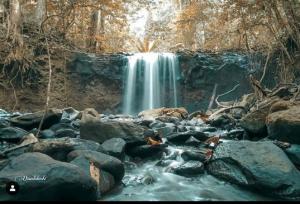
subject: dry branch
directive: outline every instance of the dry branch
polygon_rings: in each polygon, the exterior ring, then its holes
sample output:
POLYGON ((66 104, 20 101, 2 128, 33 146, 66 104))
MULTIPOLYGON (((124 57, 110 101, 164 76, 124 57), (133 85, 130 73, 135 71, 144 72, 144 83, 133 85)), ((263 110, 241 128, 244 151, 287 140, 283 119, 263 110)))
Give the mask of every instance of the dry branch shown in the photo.
POLYGON ((241 85, 239 84, 238 84, 234 86, 233 89, 230 90, 224 93, 217 96, 215 100, 216 104, 221 107, 226 108, 228 108, 228 106, 221 105, 218 101, 219 97, 226 95, 236 90, 236 88, 237 88, 241 85))

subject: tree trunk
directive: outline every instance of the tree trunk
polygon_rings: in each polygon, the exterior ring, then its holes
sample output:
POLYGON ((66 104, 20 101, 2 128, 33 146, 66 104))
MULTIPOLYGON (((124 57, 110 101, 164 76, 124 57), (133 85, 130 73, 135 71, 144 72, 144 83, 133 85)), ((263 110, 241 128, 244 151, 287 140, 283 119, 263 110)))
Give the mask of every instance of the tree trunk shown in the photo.
POLYGON ((96 11, 91 15, 90 33, 89 46, 89 47, 91 51, 95 52, 99 46, 99 40, 97 40, 97 36, 105 34, 104 33, 104 16, 102 11, 100 10, 96 11))
POLYGON ((10 3, 10 28, 12 32, 12 38, 14 43, 16 43, 16 45, 22 47, 23 45, 23 40, 21 34, 21 23, 22 25, 21 16, 21 6, 19 0, 11 0, 10 3))
POLYGON ((35 12, 35 18, 36 24, 40 27, 45 18, 46 14, 46 0, 38 0, 37 3, 36 9, 35 12))

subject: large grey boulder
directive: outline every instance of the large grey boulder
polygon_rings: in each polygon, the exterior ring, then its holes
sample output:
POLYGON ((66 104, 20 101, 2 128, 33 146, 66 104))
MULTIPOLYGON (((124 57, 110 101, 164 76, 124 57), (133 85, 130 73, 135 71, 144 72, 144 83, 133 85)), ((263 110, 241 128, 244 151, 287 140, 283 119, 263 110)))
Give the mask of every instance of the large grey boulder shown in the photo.
POLYGON ((102 170, 106 171, 114 176, 116 182, 120 182, 124 176, 125 172, 124 166, 122 162, 118 159, 109 155, 94 151, 86 150, 77 150, 70 152, 68 155, 68 161, 71 161, 80 156, 84 157, 85 158, 94 163, 95 163, 95 166, 102 170))
POLYGON ((241 141, 228 141, 218 145, 211 160, 207 166, 209 173, 217 177, 239 185, 259 190, 263 192, 268 193, 287 199, 300 199, 300 173, 280 148, 275 145, 270 141, 259 142, 241 141))
POLYGON ((28 151, 31 152, 39 152, 45 154, 46 154, 57 160, 61 161, 65 161, 67 160, 67 156, 71 151, 78 150, 90 150, 102 152, 106 152, 102 147, 101 145, 95 142, 76 138, 70 138, 66 137, 68 138, 49 139, 51 140, 46 139, 42 140, 39 142, 34 144, 30 147, 28 151))
POLYGON ((113 176, 109 173, 103 170, 98 168, 93 165, 91 165, 91 162, 86 158, 82 156, 78 156, 80 157, 77 157, 73 160, 70 163, 75 165, 81 168, 87 175, 92 177, 96 179, 98 187, 98 190, 101 194, 102 195, 106 193, 112 189, 115 185, 115 180, 113 176))
POLYGON ((108 120, 100 120, 99 118, 92 115, 83 113, 80 123, 80 137, 83 139, 92 140, 98 142, 102 144, 105 141, 112 138, 120 138, 124 139, 128 144, 133 143, 144 144, 143 136, 144 129, 139 125, 135 124, 131 122, 118 121, 108 120))
MULTIPOLYGON (((19 127, 26 130, 31 130, 34 128, 38 128, 40 123, 43 118, 44 114, 44 111, 40 111, 38 112, 32 113, 21 115, 22 116, 12 117, 10 120, 11 124, 17 127, 19 127)), ((46 114, 43 121, 42 129, 46 129, 59 122, 62 116, 62 110, 52 108, 54 109, 49 109, 46 114)))
POLYGON ((96 181, 84 173, 84 171, 75 165, 55 160, 46 155, 39 153, 26 153, 8 161, 6 166, 0 170, 0 191, 5 193, 5 184, 10 181, 15 181, 19 184, 20 188, 19 192, 15 195, 11 195, 4 193, 0 193, 0 201, 21 201, 30 200, 34 201, 39 200, 97 200, 98 198, 96 181), (39 179, 35 180, 28 180, 35 177, 39 179))
POLYGON ((298 106, 293 106, 286 110, 282 110, 280 111, 274 112, 268 115, 266 122, 268 131, 269 138, 291 143, 300 144, 300 105, 296 105, 298 106))

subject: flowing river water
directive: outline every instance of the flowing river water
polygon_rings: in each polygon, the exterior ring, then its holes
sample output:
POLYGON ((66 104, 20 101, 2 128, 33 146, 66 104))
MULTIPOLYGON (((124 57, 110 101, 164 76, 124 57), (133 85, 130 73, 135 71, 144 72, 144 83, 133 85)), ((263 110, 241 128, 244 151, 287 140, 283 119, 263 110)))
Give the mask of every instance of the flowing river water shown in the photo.
MULTIPOLYGON (((220 180, 206 173, 202 175, 191 177, 186 177, 167 172, 167 167, 163 167, 156 165, 159 160, 149 160, 136 163, 130 162, 126 162, 126 171, 125 176, 123 179, 123 183, 103 198, 104 201, 267 201, 274 200, 273 198, 267 197, 220 180)), ((168 146, 169 150, 180 153, 185 148, 191 148, 189 147, 176 147, 168 146)), ((180 156, 178 155, 171 165, 175 165, 181 162, 180 156)))

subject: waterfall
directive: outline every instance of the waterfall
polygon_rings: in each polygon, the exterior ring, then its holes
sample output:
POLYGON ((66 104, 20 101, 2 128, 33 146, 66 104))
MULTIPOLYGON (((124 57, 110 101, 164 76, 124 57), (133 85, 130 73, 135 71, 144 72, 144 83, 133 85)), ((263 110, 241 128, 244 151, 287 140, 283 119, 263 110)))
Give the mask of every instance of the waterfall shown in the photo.
POLYGON ((176 55, 171 53, 138 53, 128 57, 128 61, 126 71, 124 95, 123 96, 123 114, 135 114, 143 110, 164 107, 178 107, 178 98, 177 82, 179 78, 179 63, 176 55))

